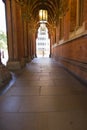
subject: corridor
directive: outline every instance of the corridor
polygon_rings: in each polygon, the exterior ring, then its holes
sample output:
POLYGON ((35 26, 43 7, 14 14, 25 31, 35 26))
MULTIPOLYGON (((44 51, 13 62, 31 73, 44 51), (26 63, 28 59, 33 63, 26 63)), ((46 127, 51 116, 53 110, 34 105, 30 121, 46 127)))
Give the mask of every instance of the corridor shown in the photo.
POLYGON ((0 96, 0 130, 87 130, 87 88, 81 83, 73 76, 62 67, 59 63, 54 60, 50 58, 35 58, 35 59, 30 62, 32 63, 28 63, 24 69, 22 70, 21 74, 18 75, 16 80, 12 87, 4 94, 0 96))

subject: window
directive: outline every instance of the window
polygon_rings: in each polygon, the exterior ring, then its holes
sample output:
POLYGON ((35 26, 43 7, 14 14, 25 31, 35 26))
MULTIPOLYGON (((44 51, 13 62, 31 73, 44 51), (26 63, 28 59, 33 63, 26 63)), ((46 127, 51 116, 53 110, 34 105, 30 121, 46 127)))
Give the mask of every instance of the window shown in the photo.
POLYGON ((60 29, 60 41, 63 37, 63 18, 61 18, 59 19, 60 29))
POLYGON ((82 19, 83 15, 83 0, 77 0, 77 27, 81 26, 82 25, 82 21, 83 17, 82 19))

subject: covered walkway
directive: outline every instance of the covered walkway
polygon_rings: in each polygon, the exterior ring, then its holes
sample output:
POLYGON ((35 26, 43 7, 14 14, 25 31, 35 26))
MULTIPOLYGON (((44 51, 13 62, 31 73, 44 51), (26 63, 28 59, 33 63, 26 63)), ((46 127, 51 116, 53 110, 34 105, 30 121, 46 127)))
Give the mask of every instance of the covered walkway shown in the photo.
POLYGON ((14 84, 4 95, 0 96, 0 130, 87 130, 87 88, 71 75, 66 70, 61 67, 59 63, 50 58, 37 58, 32 61, 32 62, 28 64, 17 78, 16 82, 14 84))

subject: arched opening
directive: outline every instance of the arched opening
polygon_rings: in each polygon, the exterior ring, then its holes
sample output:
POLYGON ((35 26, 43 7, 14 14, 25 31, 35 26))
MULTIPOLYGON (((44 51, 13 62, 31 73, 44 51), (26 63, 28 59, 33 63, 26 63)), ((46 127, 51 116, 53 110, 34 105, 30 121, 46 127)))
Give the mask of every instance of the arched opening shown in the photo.
POLYGON ((5 65, 7 64, 8 58, 8 54, 7 43, 7 39, 6 28, 6 24, 5 11, 5 6, 3 2, 4 1, 0 1, 0 53, 1 57, 0 58, 1 58, 1 62, 5 65))
POLYGON ((38 27, 38 31, 36 41, 36 53, 37 57, 49 57, 50 55, 50 42, 48 30, 45 23, 41 23, 39 29, 38 27))

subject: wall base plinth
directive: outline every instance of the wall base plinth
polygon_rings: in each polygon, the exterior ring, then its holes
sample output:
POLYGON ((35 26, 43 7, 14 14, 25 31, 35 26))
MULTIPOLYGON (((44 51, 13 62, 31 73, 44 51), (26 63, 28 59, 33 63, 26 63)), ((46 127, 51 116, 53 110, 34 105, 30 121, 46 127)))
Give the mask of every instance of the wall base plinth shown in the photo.
POLYGON ((25 60, 23 58, 22 61, 8 61, 7 66, 9 70, 17 70, 22 69, 25 65, 25 60))
POLYGON ((12 76, 10 72, 8 71, 7 67, 2 64, 0 64, 0 88, 4 86, 11 80, 12 76))

